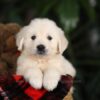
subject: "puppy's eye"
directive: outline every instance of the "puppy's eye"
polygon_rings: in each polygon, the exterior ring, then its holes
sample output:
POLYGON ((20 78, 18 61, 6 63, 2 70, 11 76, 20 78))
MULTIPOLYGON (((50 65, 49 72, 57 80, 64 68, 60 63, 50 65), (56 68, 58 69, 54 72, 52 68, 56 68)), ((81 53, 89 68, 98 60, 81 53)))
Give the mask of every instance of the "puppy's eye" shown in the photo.
POLYGON ((36 36, 34 35, 30 38, 33 40, 37 39, 36 38, 36 36))
POLYGON ((52 40, 52 37, 50 36, 46 37, 49 39, 47 40, 52 40))

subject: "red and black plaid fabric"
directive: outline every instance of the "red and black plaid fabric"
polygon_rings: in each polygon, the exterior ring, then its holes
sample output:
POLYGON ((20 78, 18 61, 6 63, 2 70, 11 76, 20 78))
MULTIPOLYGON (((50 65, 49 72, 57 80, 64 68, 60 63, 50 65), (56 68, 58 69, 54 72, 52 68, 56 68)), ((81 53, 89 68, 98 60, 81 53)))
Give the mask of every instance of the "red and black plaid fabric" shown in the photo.
POLYGON ((23 78, 24 77, 18 76, 12 76, 10 75, 6 76, 2 76, 1 74, 0 79, 0 100, 23 100, 21 99, 26 100, 62 100, 67 94, 69 90, 73 83, 73 79, 72 77, 68 75, 66 76, 62 76, 62 77, 57 87, 57 88, 50 92, 46 91, 45 89, 37 90, 33 88, 26 82, 25 81, 23 78))

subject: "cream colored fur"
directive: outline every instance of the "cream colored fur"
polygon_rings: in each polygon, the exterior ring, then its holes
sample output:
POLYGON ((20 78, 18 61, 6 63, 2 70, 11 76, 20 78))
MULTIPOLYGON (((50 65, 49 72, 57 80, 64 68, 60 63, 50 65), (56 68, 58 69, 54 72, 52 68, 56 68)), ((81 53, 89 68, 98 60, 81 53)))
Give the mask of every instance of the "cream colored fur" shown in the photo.
POLYGON ((50 91, 54 89, 57 85, 59 80, 60 80, 61 75, 66 75, 68 74, 74 77, 76 73, 76 72, 71 63, 62 56, 63 51, 64 52, 68 45, 68 42, 64 35, 64 33, 61 28, 59 28, 56 24, 56 23, 51 20, 46 18, 42 19, 43 18, 38 18, 33 20, 32 20, 30 24, 24 27, 23 28, 17 35, 16 38, 16 43, 18 47, 18 49, 22 52, 17 62, 18 67, 17 68, 17 74, 20 75, 24 76, 24 77, 34 88, 39 89, 43 86, 46 89, 50 91), (46 53, 45 55, 41 55, 37 54, 37 50, 36 48, 38 44, 43 44, 46 48, 46 53), (52 36, 52 40, 50 41, 47 39, 48 35, 52 36), (35 41, 34 39, 33 41, 31 38, 34 34, 36 37, 35 41))

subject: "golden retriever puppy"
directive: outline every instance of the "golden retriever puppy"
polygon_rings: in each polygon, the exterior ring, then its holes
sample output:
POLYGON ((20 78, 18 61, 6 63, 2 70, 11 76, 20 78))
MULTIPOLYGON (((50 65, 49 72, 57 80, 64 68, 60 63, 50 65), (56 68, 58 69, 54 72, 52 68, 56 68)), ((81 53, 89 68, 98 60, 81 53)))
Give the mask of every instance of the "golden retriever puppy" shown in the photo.
POLYGON ((31 21, 30 24, 22 28, 20 32, 17 34, 16 39, 16 43, 18 47, 18 51, 19 49, 21 52, 21 54, 17 62, 17 72, 15 72, 19 75, 22 75, 29 83, 31 86, 37 89, 39 89, 43 86, 46 89, 50 91, 51 91, 56 88, 61 76, 63 75, 67 75, 68 74, 74 77, 76 72, 71 63, 62 56, 62 54, 67 47, 68 46, 68 42, 64 35, 64 33, 61 28, 58 27, 55 22, 49 19, 45 18, 38 18, 31 21))

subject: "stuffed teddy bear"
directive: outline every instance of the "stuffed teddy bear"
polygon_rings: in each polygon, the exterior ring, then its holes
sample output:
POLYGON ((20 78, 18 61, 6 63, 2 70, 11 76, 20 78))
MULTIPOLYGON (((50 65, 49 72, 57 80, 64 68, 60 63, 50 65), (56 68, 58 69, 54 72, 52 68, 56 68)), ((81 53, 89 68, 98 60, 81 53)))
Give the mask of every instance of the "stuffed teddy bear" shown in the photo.
POLYGON ((0 24, 0 62, 3 63, 2 66, 2 68, 0 69, 4 70, 5 69, 4 73, 7 69, 8 70, 12 73, 16 72, 15 71, 16 65, 16 60, 18 56, 17 54, 16 56, 17 48, 15 42, 15 35, 20 29, 21 28, 20 25, 19 25, 15 23, 11 23, 7 24, 0 24))
MULTIPOLYGON (((16 61, 19 55, 17 51, 17 49, 15 41, 16 41, 15 38, 16 33, 21 29, 21 26, 15 23, 10 23, 8 24, 0 24, 0 100, 4 100, 5 99, 10 98, 14 100, 20 100, 22 99, 27 100, 32 100, 32 98, 38 98, 42 97, 39 100, 63 100, 60 98, 64 98, 64 100, 71 100, 73 99, 72 95, 69 90, 72 85, 72 83, 73 79, 70 76, 65 78, 63 77, 60 81, 58 86, 54 91, 50 92, 48 92, 44 90, 35 90, 28 84, 25 81, 21 76, 13 76, 15 72, 16 66, 16 61), (71 82, 69 86, 66 82, 66 79, 69 84, 69 80, 71 82), (7 96, 5 90, 9 91, 8 92, 7 96), (41 94, 43 95, 40 95, 41 94), (30 98, 31 96, 31 99, 30 98)), ((36 99, 34 100, 38 100, 38 99, 36 99)))

